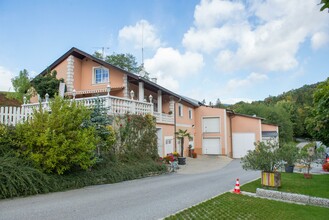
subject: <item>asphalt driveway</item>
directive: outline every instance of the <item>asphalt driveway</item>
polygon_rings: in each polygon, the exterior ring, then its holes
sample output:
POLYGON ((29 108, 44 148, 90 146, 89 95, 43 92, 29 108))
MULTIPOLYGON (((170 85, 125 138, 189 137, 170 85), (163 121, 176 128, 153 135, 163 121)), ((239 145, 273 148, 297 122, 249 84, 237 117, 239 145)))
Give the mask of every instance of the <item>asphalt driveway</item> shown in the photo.
MULTIPOLYGON (((248 182, 256 178, 260 177, 260 172, 250 171, 244 171, 241 166, 240 160, 233 160, 217 157, 219 158, 211 158, 213 162, 207 162, 205 158, 198 173, 184 172, 188 169, 188 165, 179 172, 114 184, 101 185, 86 187, 81 189, 35 196, 5 200, 0 200, 0 219, 110 219, 159 219, 196 204, 205 200, 234 188, 236 178, 240 178, 240 184, 248 182), (221 165, 216 167, 216 163, 221 165), (205 169, 208 165, 209 169, 205 169)), ((190 163, 190 167, 194 164, 200 162, 202 157, 200 161, 196 160, 190 163)))

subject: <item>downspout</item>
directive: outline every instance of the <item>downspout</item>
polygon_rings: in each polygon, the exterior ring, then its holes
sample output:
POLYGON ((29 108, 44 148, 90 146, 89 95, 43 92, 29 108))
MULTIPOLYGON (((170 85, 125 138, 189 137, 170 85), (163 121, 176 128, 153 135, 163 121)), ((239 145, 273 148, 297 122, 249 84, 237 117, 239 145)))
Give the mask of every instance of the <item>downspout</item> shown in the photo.
MULTIPOLYGON (((176 102, 174 102, 174 142, 175 150, 177 153, 177 148, 176 133, 176 102)), ((180 103, 181 102, 181 98, 180 97, 177 103, 180 103)))
POLYGON ((232 126, 233 128, 232 123, 232 119, 234 116, 234 111, 232 111, 232 114, 229 114, 230 122, 230 133, 231 147, 230 157, 233 158, 233 131, 232 126))

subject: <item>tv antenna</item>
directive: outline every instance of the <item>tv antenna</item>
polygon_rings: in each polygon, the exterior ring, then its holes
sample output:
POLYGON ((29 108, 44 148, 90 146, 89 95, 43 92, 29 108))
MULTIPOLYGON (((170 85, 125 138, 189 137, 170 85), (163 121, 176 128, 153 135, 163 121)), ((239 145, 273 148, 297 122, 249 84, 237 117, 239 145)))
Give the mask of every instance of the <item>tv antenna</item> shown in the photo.
POLYGON ((103 46, 104 47, 93 47, 96 48, 101 49, 102 53, 102 57, 104 61, 105 59, 105 50, 111 49, 109 48, 111 47, 107 47, 103 46))

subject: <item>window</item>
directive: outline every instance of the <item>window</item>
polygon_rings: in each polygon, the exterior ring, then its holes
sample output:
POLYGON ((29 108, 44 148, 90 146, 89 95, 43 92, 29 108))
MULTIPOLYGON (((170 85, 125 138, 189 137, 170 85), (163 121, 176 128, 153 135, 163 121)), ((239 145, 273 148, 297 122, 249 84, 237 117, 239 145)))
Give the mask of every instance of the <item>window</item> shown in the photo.
POLYGON ((93 69, 93 82, 94 84, 107 83, 109 82, 109 70, 107 68, 101 67, 96 67, 94 68, 93 69))
POLYGON ((192 119, 192 109, 190 107, 188 111, 189 115, 189 119, 192 119))
POLYGON ((184 105, 180 104, 178 106, 178 115, 182 117, 183 115, 183 106, 184 105))

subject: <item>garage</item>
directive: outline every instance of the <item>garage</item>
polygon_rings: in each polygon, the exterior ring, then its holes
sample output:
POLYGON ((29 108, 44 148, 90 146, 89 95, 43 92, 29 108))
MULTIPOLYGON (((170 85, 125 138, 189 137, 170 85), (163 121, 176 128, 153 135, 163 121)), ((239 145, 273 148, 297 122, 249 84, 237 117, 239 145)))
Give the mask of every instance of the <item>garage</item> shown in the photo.
POLYGON ((203 138, 202 148, 203 154, 209 154, 216 155, 220 154, 220 138, 203 138))
POLYGON ((248 150, 253 150, 255 149, 255 145, 254 144, 256 140, 255 138, 255 134, 253 133, 233 133, 233 158, 239 158, 244 157, 247 153, 248 150))

